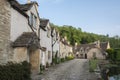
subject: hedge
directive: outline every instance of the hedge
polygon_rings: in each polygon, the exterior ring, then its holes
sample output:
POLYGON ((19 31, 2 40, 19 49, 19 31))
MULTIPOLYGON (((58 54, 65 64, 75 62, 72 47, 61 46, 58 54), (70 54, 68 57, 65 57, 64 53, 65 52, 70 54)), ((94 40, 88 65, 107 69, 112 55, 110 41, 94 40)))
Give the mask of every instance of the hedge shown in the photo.
POLYGON ((30 73, 31 75, 30 68, 30 64, 27 62, 25 61, 21 63, 14 63, 10 62, 5 65, 0 65, 0 80, 31 80, 30 76, 31 78, 30 73))

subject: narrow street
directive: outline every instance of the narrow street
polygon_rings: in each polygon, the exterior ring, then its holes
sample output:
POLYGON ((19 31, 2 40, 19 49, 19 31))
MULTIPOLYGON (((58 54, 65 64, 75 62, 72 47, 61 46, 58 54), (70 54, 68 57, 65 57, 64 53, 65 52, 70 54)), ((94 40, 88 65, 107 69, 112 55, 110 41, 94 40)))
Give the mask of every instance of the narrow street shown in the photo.
POLYGON ((73 59, 75 60, 68 61, 55 66, 50 67, 50 68, 41 75, 38 75, 34 77, 34 80, 97 80, 97 76, 98 77, 96 74, 92 73, 89 72, 89 64, 88 60, 84 59, 73 59))

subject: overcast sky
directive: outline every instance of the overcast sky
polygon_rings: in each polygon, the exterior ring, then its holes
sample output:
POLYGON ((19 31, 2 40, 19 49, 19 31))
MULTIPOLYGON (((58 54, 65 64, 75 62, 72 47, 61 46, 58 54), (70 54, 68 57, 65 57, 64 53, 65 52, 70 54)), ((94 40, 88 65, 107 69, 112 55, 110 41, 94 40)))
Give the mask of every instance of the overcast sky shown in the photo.
MULTIPOLYGON (((83 31, 95 33, 100 34, 105 34, 103 35, 109 34, 110 36, 119 35, 120 37, 120 0, 30 0, 33 1, 37 1, 39 4, 39 13, 41 18, 46 18, 50 20, 50 22, 51 22, 57 25, 71 25, 75 27, 80 27, 83 31)), ((21 3, 25 3, 28 1, 26 0, 17 0, 21 3)))

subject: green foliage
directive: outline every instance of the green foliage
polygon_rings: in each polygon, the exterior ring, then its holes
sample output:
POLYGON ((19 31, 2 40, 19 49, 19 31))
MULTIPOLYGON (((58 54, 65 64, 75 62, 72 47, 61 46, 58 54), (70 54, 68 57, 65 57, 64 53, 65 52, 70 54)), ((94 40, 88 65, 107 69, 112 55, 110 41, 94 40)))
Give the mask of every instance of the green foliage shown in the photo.
POLYGON ((8 64, 4 65, 0 65, 0 80, 31 80, 30 75, 31 74, 30 69, 30 64, 25 61, 26 62, 19 63, 15 63, 9 62, 8 64))
POLYGON ((120 61, 120 49, 115 49, 116 56, 116 60, 119 61, 120 61))
POLYGON ((50 66, 48 62, 46 62, 46 68, 48 68, 50 66))
POLYGON ((118 66, 113 66, 109 68, 109 76, 119 75, 120 73, 120 67, 118 66))
POLYGON ((97 68, 98 60, 97 59, 91 59, 89 62, 89 71, 91 72, 95 72, 93 71, 97 68))
POLYGON ((120 49, 109 49, 106 51, 108 54, 108 59, 109 59, 115 62, 116 61, 120 61, 120 49))
POLYGON ((113 49, 109 49, 105 51, 108 53, 108 59, 113 60, 111 61, 115 61, 115 55, 116 57, 115 50, 113 49))
POLYGON ((53 64, 59 64, 60 63, 60 59, 58 58, 53 58, 53 62, 52 60, 53 64))
POLYGON ((41 64, 40 65, 40 74, 42 74, 45 69, 45 66, 41 64))
POLYGON ((83 32, 81 28, 76 28, 72 26, 65 25, 63 26, 59 26, 52 24, 50 25, 55 28, 57 29, 55 30, 58 30, 61 36, 62 37, 67 36, 68 40, 68 42, 69 40, 71 45, 75 45, 76 41, 78 44, 84 44, 93 42, 99 40, 103 42, 108 41, 110 42, 110 46, 113 48, 120 48, 120 38, 117 36, 113 37, 109 37, 108 33, 107 35, 100 35, 92 33, 87 32, 83 32))
POLYGON ((65 58, 61 58, 61 62, 65 62, 65 58))
POLYGON ((70 56, 66 57, 67 62, 69 60, 73 60, 74 58, 74 56, 70 56))

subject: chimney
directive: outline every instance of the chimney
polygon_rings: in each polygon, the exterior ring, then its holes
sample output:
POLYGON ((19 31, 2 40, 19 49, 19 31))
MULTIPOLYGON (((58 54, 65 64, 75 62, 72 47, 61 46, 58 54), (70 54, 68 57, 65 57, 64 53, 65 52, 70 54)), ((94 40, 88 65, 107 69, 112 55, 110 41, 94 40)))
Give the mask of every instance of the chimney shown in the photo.
POLYGON ((97 48, 100 48, 100 41, 99 40, 95 42, 97 48))
POLYGON ((31 3, 31 0, 27 0, 27 3, 31 3))
POLYGON ((75 45, 76 46, 79 44, 76 42, 75 45))
POLYGON ((62 37, 62 41, 65 41, 64 37, 63 39, 62 37))
POLYGON ((68 40, 68 45, 70 45, 70 42, 68 40))
POLYGON ((67 40, 67 36, 64 36, 64 39, 67 40))

